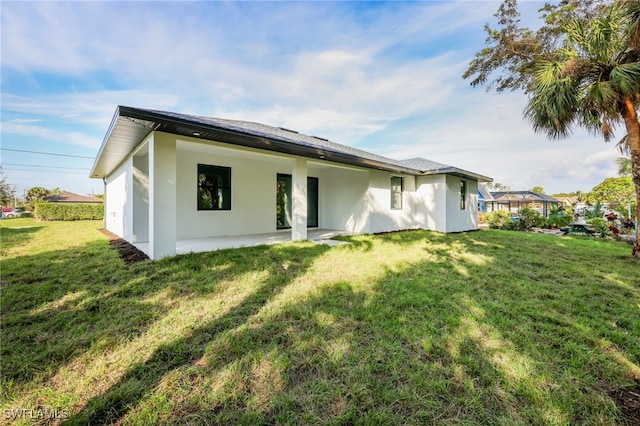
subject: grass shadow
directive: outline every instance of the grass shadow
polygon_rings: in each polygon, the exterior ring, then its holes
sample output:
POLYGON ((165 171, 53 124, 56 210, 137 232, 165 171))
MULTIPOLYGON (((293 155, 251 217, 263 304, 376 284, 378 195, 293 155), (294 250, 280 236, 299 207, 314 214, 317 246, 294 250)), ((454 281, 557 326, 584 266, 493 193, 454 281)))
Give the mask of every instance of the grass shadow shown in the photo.
MULTIPOLYGON (((203 326, 186 337, 158 349, 148 361, 137 366, 116 385, 90 402, 70 423, 131 421, 144 419, 152 423, 191 422, 205 424, 353 424, 357 423, 398 424, 468 423, 472 424, 517 423, 521 424, 588 423, 597 420, 616 422, 621 418, 612 401, 593 379, 607 375, 621 379, 625 372, 616 356, 601 351, 602 365, 589 365, 573 355, 578 345, 594 331, 576 328, 575 323, 566 319, 567 301, 543 309, 550 300, 546 289, 532 291, 522 280, 511 283, 480 280, 483 268, 469 259, 508 249, 502 244, 463 235, 437 239, 436 247, 444 241, 452 248, 438 252, 437 259, 411 264, 378 277, 366 292, 347 281, 328 283, 310 291, 302 300, 292 300, 275 310, 261 310, 284 289, 273 281, 226 315, 203 326), (557 358, 567 357, 574 368, 569 376, 557 358), (531 321, 524 319, 533 312, 547 312, 531 321), (471 278, 461 275, 455 265, 463 265, 471 278), (575 387, 575 377, 580 377, 583 384, 575 387), (536 347, 546 341, 545 350, 536 347)), ((491 267, 506 268, 516 259, 508 256, 491 267)), ((633 352, 634 337, 621 341, 626 353, 633 352)), ((580 313, 585 318, 592 317, 596 302, 580 313)), ((539 260, 531 257, 524 265, 534 267, 539 260)), ((624 312, 634 312, 632 307, 625 303, 624 312)), ((567 294, 573 305, 578 300, 567 294)))
POLYGON ((227 289, 229 283, 262 267, 268 277, 262 292, 251 300, 256 304, 273 289, 283 285, 307 266, 313 257, 321 254, 326 248, 321 246, 284 248, 265 246, 242 250, 184 255, 156 262, 135 264, 127 267, 107 241, 99 241, 72 249, 51 251, 3 260, 2 292, 0 299, 2 310, 2 339, 3 381, 15 387, 48 380, 61 368, 75 359, 110 351, 142 335, 164 318, 175 306, 166 300, 180 300, 186 304, 201 297, 215 297, 227 289))
MULTIPOLYGON (((69 252, 89 263, 84 271, 95 269, 106 274, 87 288, 61 293, 52 277, 47 283, 55 295, 40 294, 37 302, 20 301, 18 295, 30 288, 13 282, 10 315, 26 315, 36 309, 58 319, 59 325, 47 331, 68 339, 74 336, 61 323, 79 320, 74 310, 91 307, 100 314, 82 319, 84 323, 96 322, 93 338, 105 342, 103 347, 89 342, 79 350, 91 354, 86 364, 103 362, 101 351, 130 351, 130 358, 119 377, 103 372, 92 380, 113 380, 74 408, 69 424, 110 423, 169 424, 562 424, 617 423, 622 418, 606 388, 631 382, 640 361, 640 323, 637 318, 637 274, 618 259, 621 250, 575 244, 569 252, 561 239, 487 232, 450 235, 414 231, 400 241, 391 235, 352 237, 362 245, 330 247, 303 243, 187 255, 123 268, 90 253, 98 248, 85 247, 69 252), (110 317, 135 302, 130 322, 150 320, 132 329, 110 317), (144 340, 155 331, 164 334, 153 341, 144 340), (376 269, 366 276, 363 265, 376 269), (357 266, 347 272, 348 259, 357 266), (122 344, 125 338, 139 346, 122 344), (159 311, 145 311, 147 304, 159 311), (106 341, 112 332, 119 337, 106 341), (145 353, 137 358, 136 347, 145 353)), ((32 346, 54 368, 63 369, 70 359, 87 355, 32 346)), ((13 324, 11 331, 39 332, 28 324, 13 324)), ((55 276, 72 268, 73 263, 62 263, 55 276)), ((38 367, 27 364, 26 370, 38 374, 38 367)))
POLYGON ((1 255, 3 255, 17 245, 24 244, 30 239, 32 235, 44 227, 42 226, 9 227, 5 226, 0 226, 1 255))
POLYGON ((253 272, 260 265, 265 278, 232 308, 222 315, 157 348, 149 358, 133 367, 115 384, 105 392, 89 401, 82 411, 69 419, 69 424, 106 423, 117 422, 146 395, 157 387, 165 376, 178 369, 191 365, 204 355, 208 343, 218 336, 243 324, 273 298, 294 279, 305 272, 313 264, 313 260, 330 248, 326 246, 305 244, 299 245, 290 245, 263 246, 246 249, 228 250, 220 252, 184 255, 159 262, 161 268, 149 279, 162 280, 168 276, 172 278, 168 286, 173 298, 194 295, 201 297, 203 293, 214 291, 218 280, 233 280, 244 273, 253 272), (202 282, 202 274, 212 278, 202 282), (188 280, 185 271, 191 271, 188 280))

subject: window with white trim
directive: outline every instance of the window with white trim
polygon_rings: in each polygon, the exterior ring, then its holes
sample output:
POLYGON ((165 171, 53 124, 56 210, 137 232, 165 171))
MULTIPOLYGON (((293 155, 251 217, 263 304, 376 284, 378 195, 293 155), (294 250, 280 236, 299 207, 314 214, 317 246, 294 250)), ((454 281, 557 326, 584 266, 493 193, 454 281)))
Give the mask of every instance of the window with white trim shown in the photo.
POLYGON ((462 180, 460 182, 460 209, 465 211, 466 207, 466 196, 467 194, 466 181, 462 180))
POLYGON ((390 181, 391 193, 391 210, 402 210, 403 206, 402 202, 403 184, 403 177, 398 177, 392 176, 390 181))

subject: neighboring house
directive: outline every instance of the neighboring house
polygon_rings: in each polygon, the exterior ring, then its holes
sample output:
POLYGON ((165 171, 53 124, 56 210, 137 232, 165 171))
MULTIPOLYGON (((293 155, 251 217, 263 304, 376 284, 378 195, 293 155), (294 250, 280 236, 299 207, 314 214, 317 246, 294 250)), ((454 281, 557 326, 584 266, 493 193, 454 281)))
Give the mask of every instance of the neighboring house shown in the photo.
POLYGON ((504 210, 509 210, 513 215, 518 215, 521 208, 530 208, 536 210, 545 217, 549 215, 551 206, 559 207, 562 203, 551 196, 531 191, 496 191, 498 192, 490 192, 494 200, 487 204, 487 211, 504 210))
POLYGON ((102 199, 94 197, 89 197, 65 191, 64 191, 54 195, 43 197, 44 201, 56 203, 103 203, 102 199))
POLYGON ((419 158, 399 161, 335 143, 320 137, 304 135, 292 130, 250 122, 212 118, 120 106, 117 109, 89 176, 103 179, 105 184, 105 225, 107 229, 140 247, 153 259, 174 255, 179 241, 198 239, 287 232, 293 241, 307 239, 307 228, 339 230, 355 234, 419 228, 444 232, 457 232, 477 229, 477 182, 492 181, 488 177, 443 164, 419 158))
POLYGON ((573 209, 576 205, 578 202, 578 197, 574 196, 556 196, 555 198, 558 200, 563 207, 573 209))
POLYGON ((576 196, 559 196, 555 197, 561 204, 564 208, 579 214, 583 214, 585 210, 588 206, 586 202, 580 200, 580 198, 576 196))
POLYGON ((483 184, 479 183, 478 186, 478 211, 484 213, 488 211, 488 205, 491 205, 491 202, 495 201, 491 193, 483 184))

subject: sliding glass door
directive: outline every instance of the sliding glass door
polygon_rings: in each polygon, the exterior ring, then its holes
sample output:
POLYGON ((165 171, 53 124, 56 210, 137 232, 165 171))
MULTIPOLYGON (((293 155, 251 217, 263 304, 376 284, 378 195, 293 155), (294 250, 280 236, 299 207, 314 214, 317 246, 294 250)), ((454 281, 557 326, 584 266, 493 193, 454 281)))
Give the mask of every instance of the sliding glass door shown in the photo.
MULTIPOLYGON (((277 174, 277 181, 276 204, 276 213, 277 229, 286 229, 291 228, 292 218, 292 176, 287 174, 277 174)), ((318 178, 308 177, 307 180, 307 227, 318 227, 318 178)))

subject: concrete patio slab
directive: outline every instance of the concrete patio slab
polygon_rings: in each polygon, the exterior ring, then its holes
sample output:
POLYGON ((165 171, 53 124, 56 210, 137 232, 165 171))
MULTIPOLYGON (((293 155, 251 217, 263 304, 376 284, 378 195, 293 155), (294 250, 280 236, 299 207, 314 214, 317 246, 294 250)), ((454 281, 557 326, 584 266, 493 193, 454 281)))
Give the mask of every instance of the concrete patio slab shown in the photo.
MULTIPOLYGON (((227 236, 197 239, 179 240, 176 243, 176 254, 183 254, 222 250, 225 249, 277 244, 291 241, 291 232, 287 230, 277 232, 260 234, 252 234, 236 236, 227 236)), ((341 241, 332 240, 333 237, 349 235, 351 234, 345 231, 326 229, 310 229, 307 233, 307 240, 315 242, 333 246, 346 243, 341 241)), ((133 244, 139 249, 149 255, 149 245, 147 241, 133 244)))

